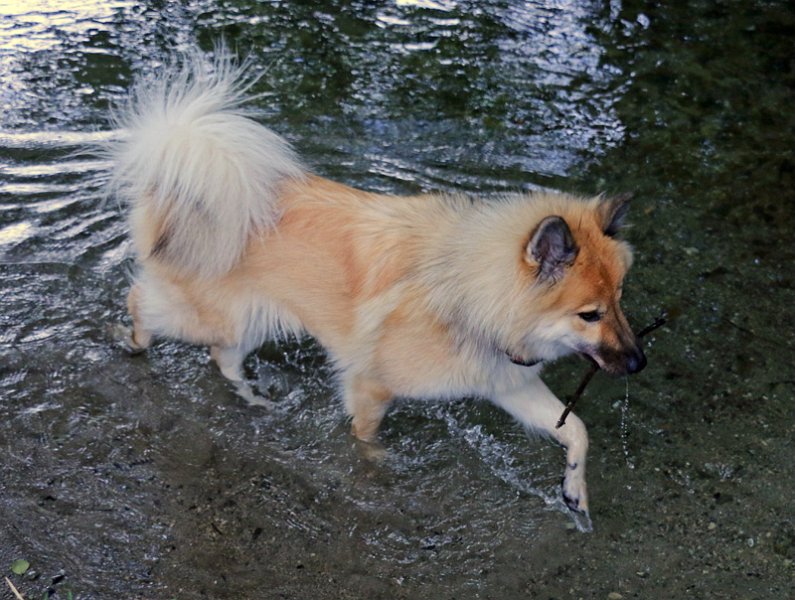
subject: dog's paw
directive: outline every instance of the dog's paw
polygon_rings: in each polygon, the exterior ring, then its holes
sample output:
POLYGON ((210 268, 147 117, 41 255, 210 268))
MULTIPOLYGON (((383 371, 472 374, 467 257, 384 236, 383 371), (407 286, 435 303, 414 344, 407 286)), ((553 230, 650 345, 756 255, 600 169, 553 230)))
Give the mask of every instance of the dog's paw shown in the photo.
POLYGON ((564 478, 562 482, 562 492, 563 500, 570 510, 586 515, 588 515, 588 505, 587 486, 584 478, 578 475, 576 470, 569 470, 564 478))
POLYGON ((135 342, 133 336, 133 329, 120 323, 116 323, 108 326, 108 331, 111 338, 114 342, 116 344, 128 353, 132 355, 143 353, 146 349, 135 342))
POLYGON ((365 441, 354 437, 354 445, 360 458, 375 465, 381 465, 388 457, 388 451, 379 441, 365 441))
POLYGON ((234 381, 233 385, 236 394, 241 398, 246 401, 249 406, 257 406, 272 410, 276 408, 276 404, 272 401, 266 398, 253 389, 250 385, 243 381, 234 381))

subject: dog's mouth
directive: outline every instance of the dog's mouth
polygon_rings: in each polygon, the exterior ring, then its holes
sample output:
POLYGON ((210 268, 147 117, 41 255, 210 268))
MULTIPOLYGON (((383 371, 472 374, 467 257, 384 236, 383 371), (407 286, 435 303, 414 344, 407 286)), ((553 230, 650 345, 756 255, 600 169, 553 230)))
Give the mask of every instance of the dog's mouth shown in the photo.
POLYGON ((580 355, 583 357, 592 365, 612 376, 619 377, 628 373, 625 370, 618 368, 614 365, 607 363, 600 357, 598 355, 587 352, 580 352, 580 355))
POLYGON ((646 365, 646 359, 642 351, 638 348, 626 352, 622 352, 610 349, 601 352, 593 349, 580 349, 578 353, 600 369, 613 376, 623 376, 633 374, 642 370, 646 365))

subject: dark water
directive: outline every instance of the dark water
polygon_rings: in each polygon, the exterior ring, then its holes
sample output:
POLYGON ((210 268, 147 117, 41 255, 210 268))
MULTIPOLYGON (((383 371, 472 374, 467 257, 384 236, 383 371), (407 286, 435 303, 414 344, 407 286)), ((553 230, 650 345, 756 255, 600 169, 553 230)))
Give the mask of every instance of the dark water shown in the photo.
MULTIPOLYGON (((0 3, 0 567, 26 597, 131 598, 618 598, 793 598, 795 535, 793 444, 795 253, 791 242, 795 161, 795 10, 787 2, 482 2, 407 0, 386 3, 193 1, 184 3, 64 0, 0 3), (562 451, 527 435, 490 405, 464 401, 441 405, 402 402, 389 414, 381 438, 389 454, 381 465, 366 461, 353 446, 324 356, 311 342, 264 347, 247 366, 280 403, 272 413, 243 405, 210 364, 206 350, 165 341, 143 357, 129 357, 110 342, 107 325, 126 319, 124 301, 131 262, 122 210, 100 201, 94 179, 102 164, 74 153, 107 131, 106 110, 123 96, 134 74, 156 68, 175 49, 197 43, 207 50, 222 36, 265 73, 259 85, 268 125, 289 138, 318 173, 369 189, 399 193, 458 189, 486 193, 546 186, 581 192, 636 192, 630 237, 637 261, 625 294, 633 320, 641 327, 665 307, 674 318, 648 342, 649 368, 628 382, 597 376, 577 410, 592 432, 589 477, 594 531, 584 534, 558 498, 562 451), (20 557, 32 563, 27 575, 11 575, 10 563, 20 557)), ((572 391, 586 366, 572 359, 549 368, 546 379, 561 396, 572 391)))

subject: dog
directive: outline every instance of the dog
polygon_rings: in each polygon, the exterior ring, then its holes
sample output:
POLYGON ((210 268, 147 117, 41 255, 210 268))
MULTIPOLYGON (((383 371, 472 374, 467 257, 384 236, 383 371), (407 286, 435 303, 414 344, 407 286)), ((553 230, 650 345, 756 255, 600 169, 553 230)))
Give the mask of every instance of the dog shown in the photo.
POLYGON ((618 236, 628 209, 627 197, 582 198, 555 192, 516 193, 488 200, 461 194, 428 194, 406 197, 369 193, 311 174, 285 140, 258 123, 249 103, 252 78, 226 51, 207 63, 197 50, 152 78, 139 81, 113 123, 124 134, 104 148, 110 160, 108 191, 130 205, 130 228, 138 265, 127 301, 133 327, 123 330, 129 350, 143 351, 156 335, 208 346, 223 376, 241 384, 243 359, 266 340, 309 334, 321 343, 337 371, 354 437, 372 443, 393 397, 441 400, 464 397, 486 397, 531 430, 549 435, 567 449, 562 498, 572 510, 587 514, 586 459, 588 436, 583 422, 573 414, 559 430, 554 425, 564 406, 538 377, 544 363, 575 352, 587 356, 612 375, 640 372, 647 360, 620 307, 622 283, 633 259, 630 246, 618 236))

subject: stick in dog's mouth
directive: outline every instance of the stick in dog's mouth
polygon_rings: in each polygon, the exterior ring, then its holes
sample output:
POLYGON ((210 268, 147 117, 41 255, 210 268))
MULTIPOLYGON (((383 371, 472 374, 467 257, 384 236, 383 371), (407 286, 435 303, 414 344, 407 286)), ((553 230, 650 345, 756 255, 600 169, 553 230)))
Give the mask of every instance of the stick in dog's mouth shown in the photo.
MULTIPOLYGON (((574 407, 576 403, 582 395, 589 382, 600 368, 597 362, 589 356, 585 355, 590 361, 590 366, 588 370, 585 374, 575 392, 569 399, 556 425, 556 429, 562 427, 565 423, 567 417, 574 407)), ((667 323, 667 314, 664 310, 652 323, 644 328, 635 335, 639 338, 642 338, 667 323)))

